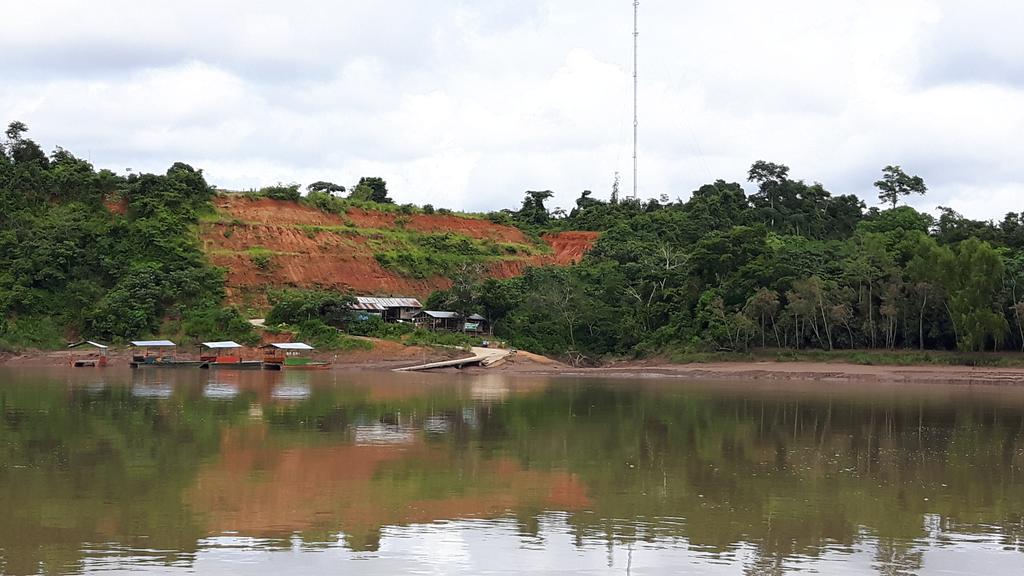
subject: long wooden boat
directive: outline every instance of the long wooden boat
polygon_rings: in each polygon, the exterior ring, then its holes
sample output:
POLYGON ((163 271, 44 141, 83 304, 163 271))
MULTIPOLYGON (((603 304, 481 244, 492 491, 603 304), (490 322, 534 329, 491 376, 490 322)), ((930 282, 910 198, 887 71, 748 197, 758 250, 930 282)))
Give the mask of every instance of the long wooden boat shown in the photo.
POLYGON ((331 362, 310 361, 302 363, 292 363, 286 362, 282 363, 274 362, 264 362, 263 367, 266 370, 277 371, 288 370, 286 371, 303 370, 327 370, 331 368, 332 364, 331 362))

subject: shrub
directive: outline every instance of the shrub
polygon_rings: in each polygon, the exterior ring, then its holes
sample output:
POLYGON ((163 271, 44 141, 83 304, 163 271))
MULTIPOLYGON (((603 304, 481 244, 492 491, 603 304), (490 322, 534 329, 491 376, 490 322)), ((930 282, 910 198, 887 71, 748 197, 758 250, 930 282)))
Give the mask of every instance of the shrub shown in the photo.
POLYGON ((322 350, 373 350, 373 344, 367 341, 346 336, 333 327, 329 326, 318 320, 309 320, 298 325, 298 338, 322 350))
POLYGON ((273 325, 283 323, 297 325, 314 320, 331 325, 343 325, 350 319, 351 315, 350 305, 354 300, 351 296, 338 293, 315 290, 310 291, 298 290, 284 290, 270 294, 270 300, 273 306, 267 317, 267 323, 273 325))
POLYGON ((264 197, 278 200, 295 201, 299 201, 301 197, 298 184, 285 185, 279 184, 278 185, 265 187, 260 189, 257 194, 264 197))

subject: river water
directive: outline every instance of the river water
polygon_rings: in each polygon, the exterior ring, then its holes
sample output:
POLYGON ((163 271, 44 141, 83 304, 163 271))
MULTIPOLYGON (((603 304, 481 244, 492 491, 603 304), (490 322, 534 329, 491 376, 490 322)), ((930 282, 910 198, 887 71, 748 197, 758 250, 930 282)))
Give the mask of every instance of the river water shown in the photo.
POLYGON ((185 369, 0 370, 0 573, 213 574, 928 574, 1024 574, 1024 388, 695 382, 666 379, 613 380, 440 374, 213 372, 185 369))

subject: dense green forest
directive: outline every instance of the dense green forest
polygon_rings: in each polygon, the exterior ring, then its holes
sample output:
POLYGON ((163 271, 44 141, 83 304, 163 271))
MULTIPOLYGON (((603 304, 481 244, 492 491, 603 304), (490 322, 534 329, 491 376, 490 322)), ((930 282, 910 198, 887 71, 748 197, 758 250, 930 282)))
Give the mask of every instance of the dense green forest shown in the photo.
POLYGON ((885 209, 869 208, 854 195, 833 196, 822 185, 789 179, 787 166, 760 161, 752 166, 748 177, 756 188, 748 195, 740 184, 720 181, 700 187, 687 201, 619 199, 616 189, 610 201, 601 201, 584 191, 570 212, 545 208, 550 191, 528 192, 520 210, 491 215, 535 231, 594 230, 603 232, 594 249, 577 266, 530 269, 523 277, 500 281, 482 278, 458 281, 451 290, 432 296, 431 303, 484 312, 496 323, 497 333, 524 349, 583 358, 674 350, 701 351, 744 351, 753 348, 812 349, 955 349, 970 351, 1024 349, 1024 214, 1009 213, 1001 223, 973 221, 945 207, 938 218, 897 204, 902 197, 927 191, 922 179, 889 165, 875 186, 885 209))
POLYGON ((123 339, 161 332, 188 336, 231 335, 247 341, 253 338, 251 328, 237 310, 222 307, 224 296, 223 272, 206 263, 194 230, 200 214, 211 209, 212 188, 205 181, 201 171, 177 162, 162 175, 142 174, 120 176, 108 170, 99 170, 60 147, 48 156, 26 134, 26 125, 13 121, 6 131, 6 140, 0 148, 0 345, 59 346, 69 337, 81 334, 96 338, 123 339))
MULTIPOLYGON (((548 231, 584 230, 601 232, 600 240, 583 261, 570 267, 535 267, 519 278, 498 281, 467 265, 452 273, 453 288, 430 297, 428 306, 486 314, 498 334, 520 348, 579 359, 673 351, 744 351, 752 349, 1024 350, 1024 214, 1010 213, 999 223, 970 220, 945 207, 937 217, 898 204, 905 195, 926 193, 925 181, 888 165, 875 185, 883 208, 869 208, 855 195, 832 195, 822 184, 791 180, 787 166, 761 161, 750 168, 751 191, 721 180, 694 191, 687 200, 620 198, 616 185, 608 202, 583 191, 572 210, 548 209, 551 191, 529 191, 519 209, 486 214, 493 221, 518 226, 535 238, 548 231)), ((0 147, 0 346, 55 346, 77 335, 116 340, 155 334, 192 338, 207 336, 253 341, 255 336, 240 312, 224 305, 224 272, 209 265, 197 240, 198 219, 212 212, 213 190, 199 170, 178 162, 162 174, 119 174, 99 169, 59 147, 48 155, 27 136, 25 124, 12 122, 0 147)), ((309 204, 325 211, 343 210, 348 204, 431 213, 434 207, 395 206, 381 178, 363 178, 343 200, 344 186, 315 181, 302 196, 297 184, 264 188, 260 194, 309 204)))

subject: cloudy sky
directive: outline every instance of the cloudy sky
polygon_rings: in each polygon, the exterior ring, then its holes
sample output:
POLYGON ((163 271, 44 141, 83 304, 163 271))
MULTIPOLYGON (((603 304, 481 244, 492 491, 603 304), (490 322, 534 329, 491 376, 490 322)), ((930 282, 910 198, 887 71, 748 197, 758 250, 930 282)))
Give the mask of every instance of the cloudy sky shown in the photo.
MULTIPOLYGON (((378 2, 242 1, 49 0, 46 4, 5 3, 0 31, 0 121, 23 120, 46 150, 60 145, 107 169, 161 171, 178 159, 203 168, 212 184, 235 189, 323 179, 349 185, 365 174, 385 176, 396 200, 473 210, 515 207, 526 189, 553 189, 557 206, 569 207, 583 188, 605 198, 618 171, 626 194, 631 188, 632 8, 631 0, 386 0, 378 2)), ((688 197, 691 190, 717 178, 742 182, 749 164, 758 159, 786 163, 794 177, 821 182, 834 193, 854 193, 877 205, 872 183, 890 162, 925 178, 931 192, 911 203, 926 210, 943 204, 975 218, 997 218, 1007 211, 1024 211, 1024 39, 1024 5, 1008 0, 778 0, 725 0, 694 2, 643 0, 640 7, 640 197, 688 197)))

